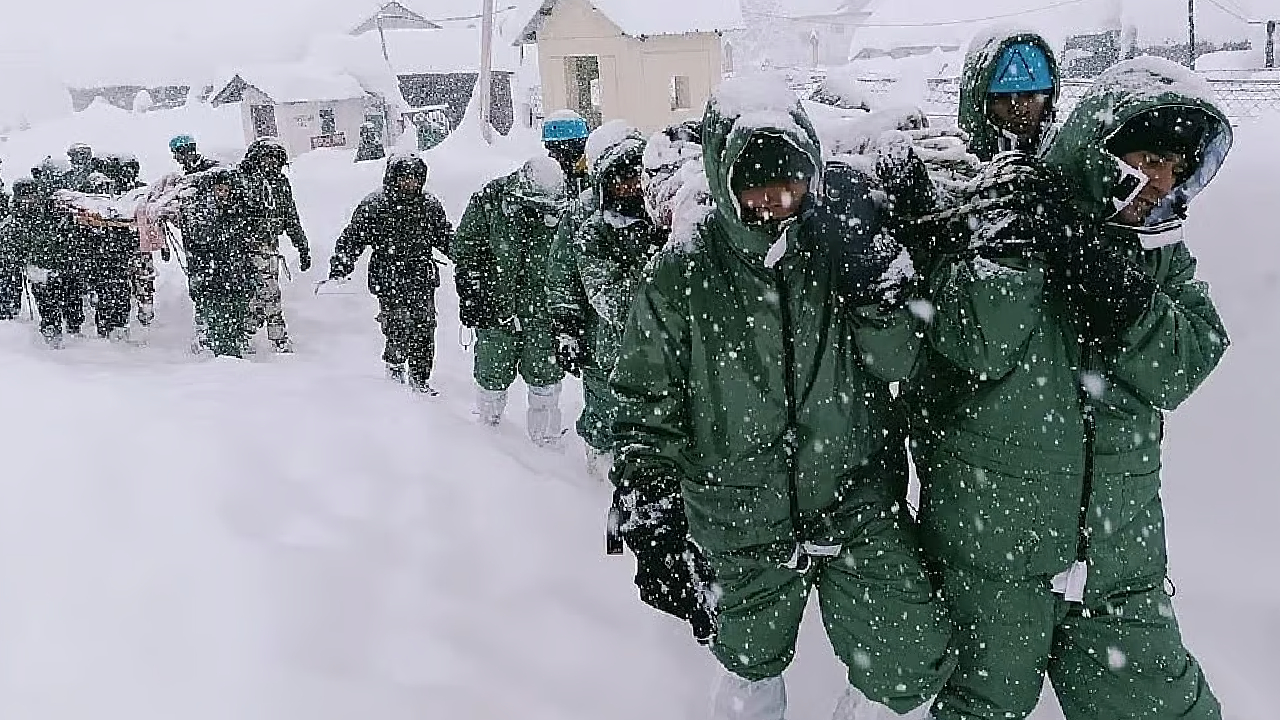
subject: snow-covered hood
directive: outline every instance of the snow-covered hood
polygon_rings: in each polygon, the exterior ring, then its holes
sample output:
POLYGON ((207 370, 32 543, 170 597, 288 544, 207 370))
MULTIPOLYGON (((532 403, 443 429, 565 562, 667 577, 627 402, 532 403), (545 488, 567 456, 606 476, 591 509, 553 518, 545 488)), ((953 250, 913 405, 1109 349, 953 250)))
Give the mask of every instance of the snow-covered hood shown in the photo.
POLYGON ((755 77, 727 79, 709 101, 703 121, 703 159, 712 197, 717 207, 715 216, 727 231, 734 245, 750 256, 763 259, 778 239, 744 222, 737 198, 730 187, 734 166, 752 136, 760 132, 778 135, 806 154, 816 168, 811 192, 820 192, 823 166, 821 144, 818 135, 798 98, 783 82, 771 78, 755 77))
POLYGON ((619 162, 633 153, 642 154, 646 146, 646 138, 638 129, 621 121, 612 121, 599 127, 589 138, 586 152, 591 180, 597 195, 597 201, 601 206, 604 202, 605 179, 619 162))
POLYGON ((1102 74, 1074 109, 1046 152, 1045 160, 1073 182, 1078 204, 1100 220, 1108 219, 1117 211, 1112 199, 1124 176, 1118 159, 1107 150, 1107 141, 1130 120, 1147 111, 1162 107, 1199 108, 1218 122, 1203 145, 1201 162, 1149 217, 1147 223, 1150 228, 1166 226, 1181 219, 1188 205, 1218 173, 1233 142, 1233 134, 1229 121, 1218 106, 1211 87, 1199 76, 1174 62, 1154 57, 1142 57, 1117 64, 1102 74))
POLYGON ((1055 81, 1049 108, 1050 115, 1044 125, 1047 129, 1053 122, 1053 109, 1057 107, 1061 84, 1057 61, 1052 48, 1044 38, 1032 31, 1003 27, 999 27, 977 36, 972 41, 966 56, 961 79, 958 126, 970 136, 970 152, 985 161, 990 159, 1001 150, 999 132, 988 120, 987 106, 988 92, 1002 54, 1006 48, 1019 43, 1026 43, 1039 47, 1047 58, 1055 81))

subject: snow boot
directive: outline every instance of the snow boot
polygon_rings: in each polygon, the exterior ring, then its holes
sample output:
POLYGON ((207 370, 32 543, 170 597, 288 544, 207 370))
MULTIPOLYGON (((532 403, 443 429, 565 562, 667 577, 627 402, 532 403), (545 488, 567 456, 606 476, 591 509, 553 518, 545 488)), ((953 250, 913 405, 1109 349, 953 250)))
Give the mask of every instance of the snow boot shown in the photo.
POLYGON ((274 352, 278 354, 294 354, 294 349, 290 338, 287 335, 280 338, 274 338, 271 340, 274 352))
POLYGON ((904 714, 899 714, 882 704, 870 700, 856 688, 850 685, 840 699, 833 715, 833 720, 930 720, 932 701, 926 703, 919 707, 904 714))
POLYGON ((783 720, 787 704, 785 684, 781 676, 758 681, 749 681, 731 673, 725 672, 718 682, 713 694, 712 708, 710 716, 711 720, 783 720))
POLYGON ((63 334, 59 328, 49 328, 41 331, 41 335, 48 346, 55 350, 62 349, 65 343, 63 334))
POLYGON ((490 391, 483 388, 477 388, 477 413, 481 422, 487 426, 494 427, 499 425, 508 401, 508 394, 507 390, 497 391, 490 391))
POLYGON ((407 375, 409 388, 417 393, 432 397, 438 396, 439 393, 429 384, 429 376, 415 372, 412 366, 410 366, 407 375))
POLYGON ((558 448, 565 432, 562 421, 562 414, 559 404, 562 386, 560 382, 553 385, 538 387, 529 387, 528 392, 527 431, 532 442, 539 447, 558 448))
POLYGON ((593 479, 603 483, 609 482, 612 467, 614 458, 612 453, 599 451, 588 445, 585 451, 585 458, 588 475, 593 479))
POLYGON ((405 384, 406 380, 406 367, 404 363, 385 363, 386 374, 388 379, 399 384, 405 384))
POLYGON ((131 340, 127 328, 114 328, 106 333, 106 339, 114 344, 127 343, 131 340))
POLYGON ((137 310, 137 319, 139 324, 144 327, 149 327, 155 319, 154 303, 139 303, 137 310))

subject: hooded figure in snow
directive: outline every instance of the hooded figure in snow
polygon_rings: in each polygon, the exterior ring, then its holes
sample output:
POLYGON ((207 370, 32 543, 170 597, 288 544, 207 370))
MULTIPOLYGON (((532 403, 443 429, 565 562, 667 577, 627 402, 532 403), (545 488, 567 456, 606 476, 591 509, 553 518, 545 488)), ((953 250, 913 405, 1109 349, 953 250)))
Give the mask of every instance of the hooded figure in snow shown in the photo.
POLYGON ((849 684, 836 718, 922 717, 955 663, 948 646, 951 630, 923 569, 905 499, 907 476, 904 426, 889 387, 912 369, 919 345, 919 321, 879 290, 878 280, 896 253, 875 246, 880 213, 867 186, 845 167, 824 168, 818 138, 797 98, 784 86, 741 78, 724 82, 708 105, 702 129, 704 163, 716 209, 684 238, 677 237, 654 258, 631 309, 611 385, 618 400, 615 518, 628 547, 636 554, 642 599, 679 606, 678 584, 645 581, 673 577, 683 558, 705 551, 721 595, 713 651, 727 671, 714 696, 713 719, 782 720, 787 702, 781 674, 790 663, 809 593, 817 589, 829 638, 849 670, 849 684))
POLYGON ((283 171, 288 162, 286 147, 277 138, 261 138, 249 146, 239 167, 244 178, 255 226, 253 261, 256 277, 255 290, 250 300, 246 331, 250 338, 265 325, 274 350, 279 353, 291 353, 293 349, 283 314, 279 277, 282 258, 279 248, 279 239, 282 234, 289 238, 298 254, 300 272, 307 272, 312 263, 308 240, 300 220, 290 181, 283 171))
POLYGON ((1053 125, 1060 88, 1059 70, 1052 48, 1042 37, 1034 33, 998 29, 976 36, 966 56, 962 75, 958 125, 970 136, 969 151, 985 163, 1001 152, 1014 150, 1037 155, 1053 125))
POLYGON ((436 394, 429 383, 434 364, 436 319, 435 294, 439 284, 439 272, 433 253, 438 251, 447 257, 454 232, 438 199, 423 189, 429 173, 427 164, 417 154, 396 154, 388 159, 382 188, 366 197, 355 210, 349 224, 338 239, 330 264, 330 281, 345 281, 366 249, 372 247, 368 276, 369 291, 378 298, 380 308, 379 319, 386 341, 383 357, 388 375, 394 381, 408 383, 413 390, 430 395, 436 394))
POLYGON ((39 211, 41 190, 32 178, 20 178, 13 183, 13 206, 0 220, 0 320, 12 320, 18 317, 21 307, 27 259, 27 243, 33 221, 39 211))
POLYGON ((564 431, 559 403, 564 372, 556 363, 555 343, 546 302, 547 258, 565 206, 564 175, 559 165, 548 155, 532 159, 514 173, 491 182, 474 195, 459 224, 454 246, 455 274, 462 325, 477 329, 474 372, 477 389, 477 411, 483 424, 498 426, 507 405, 509 389, 519 375, 529 390, 526 429, 531 441, 540 446, 558 446, 564 431))
MULTIPOLYGON (((607 479, 614 449, 612 426, 616 404, 607 382, 616 362, 626 317, 648 261, 666 241, 666 230, 657 226, 646 210, 642 180, 646 138, 635 128, 619 121, 605 124, 592 135, 589 152, 596 209, 578 231, 573 241, 576 266, 582 292, 592 317, 593 335, 587 338, 584 351, 591 359, 591 370, 583 374, 589 444, 603 451, 601 457, 589 454, 587 467, 607 479)), ((561 355, 571 339, 560 337, 561 355)))
POLYGON ((1103 74, 1075 108, 1041 162, 1010 155, 988 171, 1011 178, 1001 198, 981 190, 973 206, 971 248, 939 262, 929 277, 935 309, 926 362, 908 390, 916 420, 914 454, 922 485, 920 520, 924 545, 960 632, 961 664, 933 709, 937 720, 1024 718, 1035 710, 1046 671, 1067 719, 1128 718, 1218 720, 1222 714, 1200 666, 1183 645, 1165 581, 1168 572, 1160 485, 1163 414, 1180 406, 1207 377, 1227 349, 1227 334, 1184 243, 1160 245, 1160 232, 1179 224, 1189 203, 1216 174, 1232 142, 1232 130, 1203 81, 1179 65, 1150 57, 1120 63, 1103 74))
POLYGON ((245 343, 245 323, 250 295, 254 286, 254 274, 251 259, 253 224, 244 182, 238 173, 229 168, 216 168, 204 172, 196 178, 189 198, 182 206, 181 228, 187 259, 187 269, 190 295, 194 306, 199 341, 216 356, 242 357, 245 343))

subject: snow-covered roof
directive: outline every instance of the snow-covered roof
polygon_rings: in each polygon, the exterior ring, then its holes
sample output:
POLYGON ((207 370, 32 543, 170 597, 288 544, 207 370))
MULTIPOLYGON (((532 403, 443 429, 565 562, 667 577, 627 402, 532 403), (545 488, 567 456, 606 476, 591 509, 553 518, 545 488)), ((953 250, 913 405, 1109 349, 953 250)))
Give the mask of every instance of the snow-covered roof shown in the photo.
MULTIPOLYGON (((585 0, 612 22, 626 35, 638 37, 719 32, 742 29, 745 25, 740 0, 585 0)), ((560 0, 544 0, 532 7, 533 12, 525 26, 518 42, 534 42, 541 26, 554 10, 560 0)))
MULTIPOLYGON (((433 74, 477 73, 480 66, 480 29, 463 27, 428 30, 387 30, 383 33, 392 70, 397 76, 433 74)), ((375 68, 385 68, 387 63, 383 56, 379 34, 375 32, 357 36, 322 36, 313 39, 308 52, 308 59, 341 68, 358 76, 375 68)), ((518 51, 495 38, 493 49, 493 69, 498 72, 514 72, 519 66, 518 51)))
POLYGON ((837 18, 843 16, 862 16, 872 0, 787 0, 784 7, 779 8, 782 14, 792 18, 819 18, 824 17, 837 18))
POLYGON ((356 27, 349 32, 353 35, 359 35, 377 30, 380 26, 384 29, 434 29, 440 26, 399 2, 387 2, 379 8, 356 27))
POLYGON ((308 63, 287 63, 255 66, 236 70, 225 83, 220 83, 212 101, 216 105, 231 102, 238 102, 245 86, 256 88, 277 103, 315 102, 336 101, 364 98, 368 94, 351 75, 308 63))

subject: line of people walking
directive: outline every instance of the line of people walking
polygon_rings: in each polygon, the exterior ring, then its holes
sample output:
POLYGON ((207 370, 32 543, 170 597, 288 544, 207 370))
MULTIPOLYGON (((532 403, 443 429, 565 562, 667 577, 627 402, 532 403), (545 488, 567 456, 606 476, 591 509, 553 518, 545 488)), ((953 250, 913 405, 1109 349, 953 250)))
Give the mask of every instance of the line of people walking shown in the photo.
MULTIPOLYGON (((1202 668, 1182 643, 1170 596, 1160 488, 1163 417, 1194 393, 1228 349, 1227 334, 1178 230, 1195 198, 1217 174, 1232 144, 1232 129, 1205 83, 1175 64, 1143 57, 1111 67, 1060 122, 1057 67, 1049 43, 1028 33, 993 33, 974 40, 965 65, 959 122, 968 154, 937 167, 937 141, 918 112, 895 124, 849 122, 846 136, 823 139, 802 102, 783 84, 749 77, 726 80, 699 121, 678 123, 650 137, 618 120, 591 131, 581 117, 561 111, 543 123, 544 153, 475 192, 455 231, 438 200, 425 190, 429 167, 413 154, 388 157, 382 187, 358 204, 330 259, 328 282, 345 283, 367 249, 388 378, 431 396, 440 265, 453 262, 462 325, 475 329, 475 412, 482 425, 501 425, 517 378, 528 388, 527 433, 539 447, 559 447, 566 430, 560 401, 566 375, 580 376, 586 405, 576 424, 590 474, 615 486, 608 528, 609 552, 632 551, 641 600, 684 621, 724 667, 707 715, 715 720, 783 720, 788 701, 784 681, 810 594, 816 591, 826 632, 849 677, 835 720, 1024 718, 1034 710, 1047 675, 1069 720, 1222 718, 1202 668), (918 509, 907 501, 912 464, 922 486, 918 509)), ((93 289, 107 336, 122 326, 119 296, 138 284, 141 242, 172 221, 182 242, 162 245, 185 258, 200 345, 217 355, 240 356, 247 336, 264 325, 277 352, 292 349, 279 302, 279 235, 289 235, 304 271, 312 263, 276 141, 259 140, 236 167, 219 167, 182 136, 170 145, 185 173, 148 192, 131 219, 56 210, 59 187, 91 196, 128 193, 137 176, 95 172, 77 147, 68 172, 47 166, 19 184, 0 247, 38 290, 42 331, 52 340, 78 328, 72 300, 93 289)))

